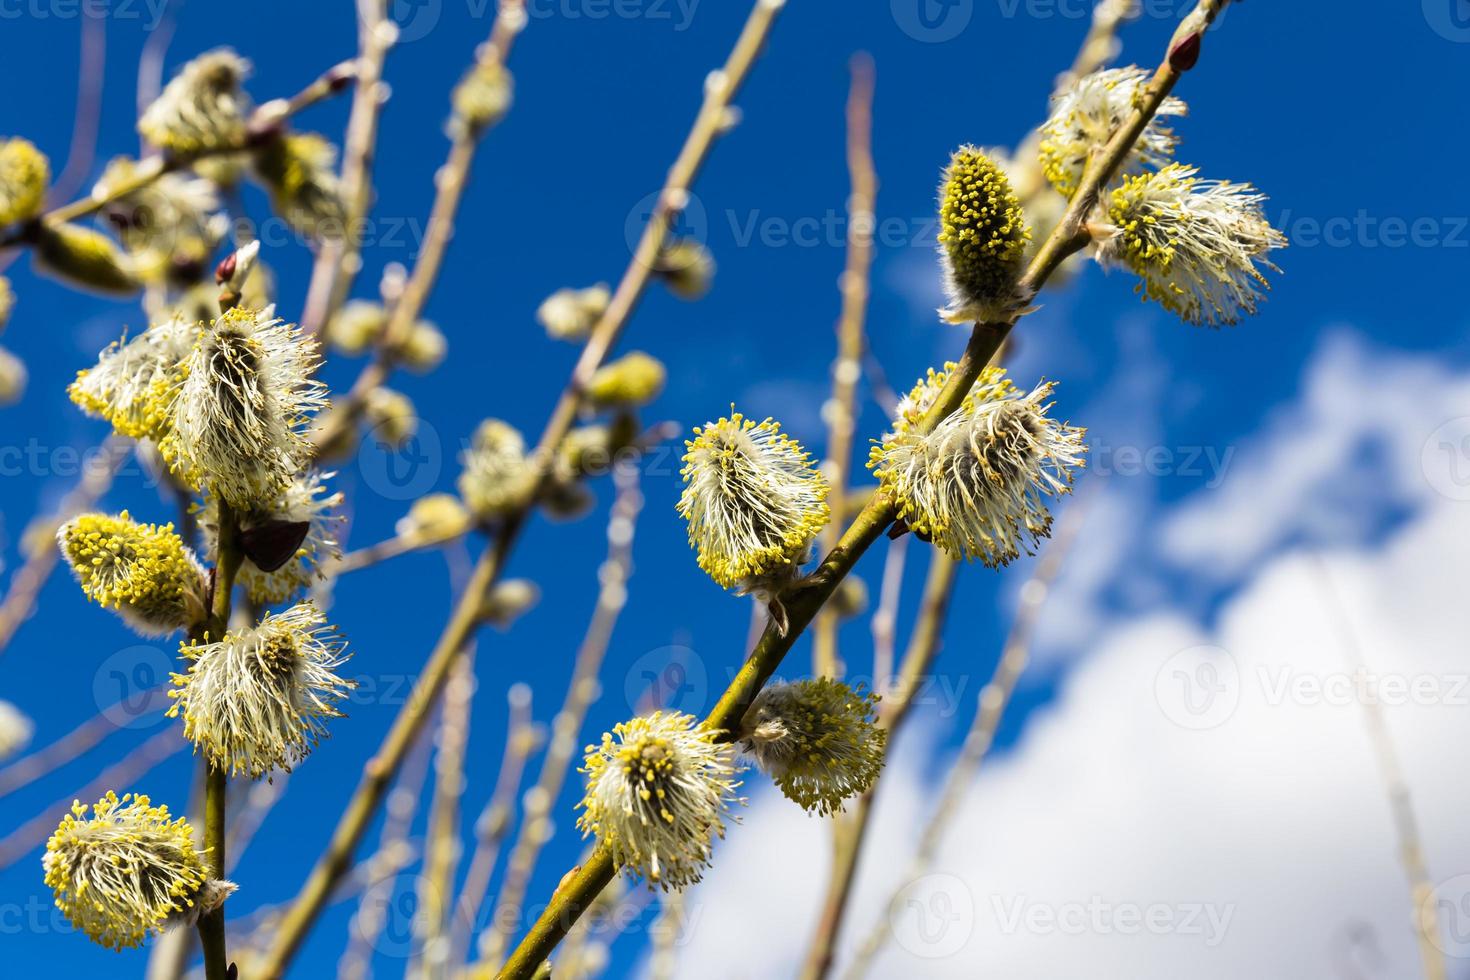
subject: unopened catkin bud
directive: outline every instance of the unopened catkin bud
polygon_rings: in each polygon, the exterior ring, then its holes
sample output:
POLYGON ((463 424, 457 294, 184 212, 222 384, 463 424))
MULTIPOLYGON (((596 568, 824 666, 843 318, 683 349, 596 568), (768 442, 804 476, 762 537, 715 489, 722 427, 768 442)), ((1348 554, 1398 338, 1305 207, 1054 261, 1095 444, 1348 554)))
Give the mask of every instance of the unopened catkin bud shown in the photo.
POLYGON ((0 276, 0 331, 4 330, 8 323, 13 312, 15 303, 15 296, 11 284, 7 278, 0 276))
POLYGON ((711 287, 716 265, 713 255, 704 244, 694 239, 683 238, 673 240, 663 248, 654 269, 664 280, 670 292, 683 300, 696 300, 702 298, 711 287))
POLYGON ((535 606, 539 601, 541 593, 536 583, 527 579, 509 579, 495 585, 480 607, 480 619, 503 630, 535 606))
POLYGON ((416 500, 405 517, 401 518, 395 526, 396 533, 402 536, 421 535, 436 537, 461 533, 468 528, 471 518, 468 510, 458 497, 445 493, 427 495, 416 500))
POLYGON ((1030 235, 1018 200, 1003 170, 976 147, 966 145, 955 152, 945 172, 939 200, 940 231, 938 235, 950 304, 941 314, 948 322, 993 321, 1013 314, 1022 305, 1017 288, 1030 235))
POLYGON ((22 138, 0 140, 0 226, 29 220, 39 215, 44 205, 45 193, 50 177, 49 164, 46 157, 30 142, 22 138))
POLYGON ((405 394, 386 388, 379 387, 371 391, 367 397, 364 407, 365 420, 373 437, 393 449, 401 447, 416 433, 418 418, 412 401, 405 394))
POLYGON ((581 340, 586 338, 607 309, 611 296, 607 286, 602 283, 582 289, 563 288, 554 293, 540 304, 536 316, 550 337, 565 340, 581 340))
POLYGON ((621 407, 634 408, 645 405, 655 399, 663 390, 666 379, 666 368, 657 358, 640 351, 634 351, 600 368, 594 375, 587 387, 586 396, 589 404, 599 408, 621 407))
POLYGON ((453 127, 476 132, 498 123, 509 110, 513 102, 514 86, 512 74, 496 60, 486 59, 479 62, 469 70, 456 87, 452 95, 453 127))
POLYGON ((39 269, 78 287, 113 294, 131 294, 142 287, 131 260, 114 241, 98 231, 74 224, 43 224, 38 228, 35 246, 35 260, 39 269))
POLYGON ((23 396, 28 378, 28 374, 24 364, 17 356, 4 348, 0 348, 0 405, 9 405, 15 403, 23 396))
POLYGON ((381 303, 364 300, 354 300, 346 303, 330 320, 325 331, 327 342, 338 352, 352 356, 360 355, 370 349, 383 334, 388 322, 388 313, 381 303))
POLYGON ((431 322, 422 320, 415 323, 404 342, 398 350, 398 356, 406 368, 421 373, 431 371, 442 362, 447 352, 447 340, 437 326, 431 322))
POLYGON ((336 149, 328 140, 316 133, 286 133, 265 142, 253 154, 253 164, 256 173, 269 190, 275 212, 299 232, 315 239, 340 238, 345 232, 345 210, 335 169, 336 149))
POLYGON ((249 100, 240 86, 250 69, 250 63, 226 47, 204 53, 184 65, 138 120, 138 132, 153 145, 185 155, 244 145, 249 100))

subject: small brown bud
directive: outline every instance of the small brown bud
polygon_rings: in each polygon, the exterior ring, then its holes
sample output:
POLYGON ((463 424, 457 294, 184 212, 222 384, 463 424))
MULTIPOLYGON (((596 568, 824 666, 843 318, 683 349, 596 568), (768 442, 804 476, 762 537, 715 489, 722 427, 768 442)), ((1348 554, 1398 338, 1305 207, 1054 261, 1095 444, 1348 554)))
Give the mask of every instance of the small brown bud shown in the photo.
POLYGON ((1171 50, 1169 56, 1169 63, 1172 70, 1179 73, 1187 72, 1197 64, 1201 49, 1201 41, 1202 37, 1201 32, 1195 31, 1179 41, 1171 50))

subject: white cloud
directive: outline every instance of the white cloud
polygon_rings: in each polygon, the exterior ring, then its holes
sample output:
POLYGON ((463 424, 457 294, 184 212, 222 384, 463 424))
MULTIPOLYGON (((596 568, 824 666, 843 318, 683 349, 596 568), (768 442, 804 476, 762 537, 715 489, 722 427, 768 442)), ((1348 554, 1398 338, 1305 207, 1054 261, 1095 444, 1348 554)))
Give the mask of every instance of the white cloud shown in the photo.
MULTIPOLYGON (((1425 361, 1377 356, 1339 339, 1315 363, 1303 399, 1246 444, 1229 492, 1189 500, 1165 517, 1214 539, 1240 567, 1240 585, 1209 620, 1168 606, 1098 625, 1091 651, 1063 678, 1056 701, 1034 713, 1014 750, 989 762, 974 786, 932 871, 941 890, 913 893, 936 945, 924 946, 914 918, 897 918, 905 943, 890 943, 873 977, 1048 978, 1081 976, 1211 980, 1251 976, 1388 980, 1423 975, 1410 924, 1411 900, 1359 693, 1362 683, 1377 691, 1418 812, 1430 875, 1441 883, 1451 977, 1470 975, 1470 903, 1470 834, 1463 817, 1470 803, 1461 750, 1470 740, 1470 605, 1463 601, 1464 542, 1470 539, 1470 505, 1424 461, 1427 435, 1466 400, 1470 383, 1425 361), (1320 559, 1279 545, 1300 538, 1322 485, 1351 477, 1364 438, 1378 440, 1383 455, 1373 467, 1385 502, 1416 507, 1412 517, 1372 541, 1356 535, 1320 559), (1367 682, 1353 677, 1343 631, 1356 640, 1369 670, 1367 682), (1240 543, 1231 536, 1259 515, 1267 529, 1240 543)), ((716 979, 791 977, 809 938, 830 852, 826 828, 774 794, 762 793, 719 851, 709 880, 690 897, 697 914, 682 952, 680 976, 716 979)), ((842 949, 869 930, 903 876, 918 824, 935 794, 934 729, 908 731, 886 778, 842 949)), ((1183 563, 1191 552, 1177 540, 1165 553, 1183 563)))

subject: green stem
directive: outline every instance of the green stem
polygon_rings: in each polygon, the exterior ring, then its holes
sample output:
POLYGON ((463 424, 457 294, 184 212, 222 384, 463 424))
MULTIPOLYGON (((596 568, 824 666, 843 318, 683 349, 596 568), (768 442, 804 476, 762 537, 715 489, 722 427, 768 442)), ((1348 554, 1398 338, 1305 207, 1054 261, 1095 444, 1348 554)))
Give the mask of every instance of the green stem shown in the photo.
MULTIPOLYGON (((211 765, 206 761, 206 787, 204 825, 207 869, 211 879, 223 879, 225 872, 225 817, 227 777, 224 770, 211 765)), ((226 980, 228 973, 224 911, 223 905, 201 916, 198 922, 198 929, 204 954, 206 980, 226 980)))
MULTIPOLYGON (((230 617, 233 586, 243 558, 239 545, 238 520, 232 507, 221 499, 218 503, 219 528, 214 587, 203 637, 216 642, 226 633, 230 617)), ((204 762, 205 774, 204 840, 208 873, 211 879, 222 880, 226 873, 226 819, 227 775, 224 769, 212 765, 206 757, 204 762)), ((218 907, 200 916, 198 928, 205 959, 206 980, 227 980, 228 957, 226 948, 224 906, 218 907)))

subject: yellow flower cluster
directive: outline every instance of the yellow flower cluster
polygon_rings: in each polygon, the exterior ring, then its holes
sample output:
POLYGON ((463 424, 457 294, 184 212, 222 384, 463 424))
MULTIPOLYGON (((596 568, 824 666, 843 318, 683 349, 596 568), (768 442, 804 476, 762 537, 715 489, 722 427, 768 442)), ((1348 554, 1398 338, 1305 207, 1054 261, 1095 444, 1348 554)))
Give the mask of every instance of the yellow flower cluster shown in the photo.
POLYGON ((733 412, 731 416, 695 429, 693 440, 687 441, 682 474, 685 484, 677 509, 688 522, 689 542, 696 549, 699 566, 723 587, 749 591, 763 579, 790 574, 805 560, 812 541, 830 519, 826 480, 812 464, 809 455, 770 418, 758 423, 733 412))
POLYGON ((942 314, 951 322, 997 319, 1013 309, 1017 302, 1016 289, 1030 235, 1019 201, 1002 169, 976 147, 966 145, 955 152, 945 172, 939 203, 940 230, 937 238, 942 248, 950 305, 942 314))
POLYGON ((202 620, 204 608, 204 584, 202 568, 171 524, 159 526, 134 522, 126 510, 118 515, 86 514, 66 523, 58 530, 58 544, 88 597, 102 606, 115 608, 132 627, 146 635, 164 635, 202 620))
POLYGON ((50 175, 48 160, 31 142, 22 138, 0 139, 0 226, 32 219, 41 212, 50 175))
POLYGON ((660 711, 619 724, 596 746, 588 746, 584 769, 589 781, 577 827, 606 844, 628 876, 642 876, 666 890, 678 890, 698 881, 709 862, 713 837, 724 835, 723 817, 736 787, 731 746, 715 742, 715 733, 698 726, 695 718, 684 713, 660 711))
POLYGON ((874 709, 878 696, 859 691, 831 678, 816 678, 790 684, 774 683, 762 690, 746 713, 742 728, 742 743, 762 771, 770 775, 786 796, 808 810, 825 816, 842 810, 845 801, 868 790, 877 779, 885 758, 886 731, 875 726, 874 709))
POLYGON ((167 806, 152 807, 148 796, 125 794, 121 799, 111 790, 90 809, 77 801, 48 841, 44 858, 45 883, 54 890, 56 905, 75 926, 100 945, 116 950, 139 946, 148 934, 161 932, 168 921, 193 909, 206 885, 207 874, 193 842, 193 830, 183 817, 171 819, 167 806))

